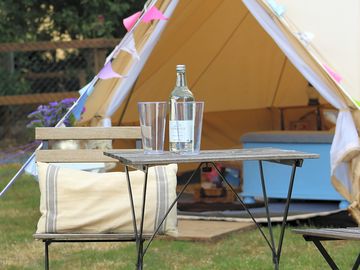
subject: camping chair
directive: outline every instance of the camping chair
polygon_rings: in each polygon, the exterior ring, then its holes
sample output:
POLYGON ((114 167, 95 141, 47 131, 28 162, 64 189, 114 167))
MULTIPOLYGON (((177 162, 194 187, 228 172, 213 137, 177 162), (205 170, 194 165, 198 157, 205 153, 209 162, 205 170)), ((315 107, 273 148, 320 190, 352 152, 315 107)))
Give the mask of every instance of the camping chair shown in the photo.
MULTIPOLYGON (((330 228, 308 229, 294 229, 293 232, 302 235, 305 240, 313 242, 316 247, 319 251, 328 264, 331 269, 335 270, 339 269, 333 259, 327 251, 321 241, 351 240, 354 241, 360 241, 360 228, 358 227, 349 228, 330 228)), ((356 258, 352 269, 355 270, 359 269, 360 265, 360 252, 356 258)))
MULTIPOLYGON (((55 149, 49 149, 49 141, 54 140, 102 140, 125 139, 137 140, 141 139, 141 132, 140 127, 113 127, 109 128, 97 127, 71 127, 67 128, 36 128, 35 133, 35 139, 43 141, 43 148, 37 151, 36 156, 37 162, 56 163, 77 163, 100 162, 118 162, 109 157, 103 155, 103 150, 99 149, 92 150, 88 149, 69 150, 55 149)), ((136 241, 134 233, 75 233, 69 232, 67 233, 36 233, 33 235, 35 239, 43 241, 45 245, 45 269, 49 269, 49 244, 56 242, 113 242, 136 241)))

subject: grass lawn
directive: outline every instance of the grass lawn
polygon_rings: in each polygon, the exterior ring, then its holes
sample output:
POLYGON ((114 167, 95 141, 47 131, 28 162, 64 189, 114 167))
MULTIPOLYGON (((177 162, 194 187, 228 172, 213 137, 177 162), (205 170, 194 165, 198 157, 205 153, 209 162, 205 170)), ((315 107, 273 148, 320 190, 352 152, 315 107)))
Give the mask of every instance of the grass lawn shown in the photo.
MULTIPOLYGON (((183 270, 198 269, 273 269, 271 261, 271 252, 257 230, 238 233, 234 233, 216 241, 208 242, 196 242, 165 240, 154 240, 144 259, 145 269, 179 269, 183 270)), ((0 269, 5 270, 26 269, 44 269, 43 254, 44 245, 40 242, 33 240, 32 235, 36 229, 37 220, 39 216, 39 192, 37 183, 29 176, 23 175, 0 200, 0 269)), ((134 269, 135 253, 134 243, 109 243, 67 244, 53 243, 50 247, 50 269, 99 269, 103 270, 110 269, 134 269)), ((292 234, 289 227, 285 235, 280 268, 292 270, 299 269, 328 269, 327 265, 313 244, 305 242, 300 235, 292 234)), ((359 243, 348 241, 326 242, 330 252, 341 269, 350 269, 359 251, 359 243)), ((0 184, 1 190, 7 182, 16 172, 17 166, 0 167, 0 184)), ((276 237, 280 230, 276 228, 276 237)))

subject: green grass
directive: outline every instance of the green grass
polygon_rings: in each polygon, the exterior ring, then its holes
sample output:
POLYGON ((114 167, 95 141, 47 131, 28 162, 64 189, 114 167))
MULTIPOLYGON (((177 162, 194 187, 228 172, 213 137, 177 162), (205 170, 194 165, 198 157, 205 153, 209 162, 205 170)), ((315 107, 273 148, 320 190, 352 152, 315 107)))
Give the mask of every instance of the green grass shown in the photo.
MULTIPOLYGON (((165 240, 154 240, 144 259, 145 268, 154 270, 165 269, 197 270, 206 269, 272 269, 271 256, 269 249, 257 230, 235 233, 216 241, 206 242, 196 242, 165 240)), ((37 220, 39 216, 39 192, 37 183, 29 176, 23 175, 0 200, 0 269, 5 270, 26 269, 43 269, 43 243, 32 239, 32 235, 36 229, 37 220)), ((109 243, 67 244, 53 243, 50 247, 51 269, 99 269, 103 270, 110 269, 134 269, 135 253, 134 243, 109 243)), ((300 235, 292 234, 290 226, 286 231, 283 247, 280 268, 292 270, 317 269, 328 269, 327 265, 313 244, 305 242, 300 235)), ((350 269, 359 251, 359 244, 351 241, 339 241, 335 242, 331 241, 325 244, 341 269, 350 269)), ((11 177, 16 172, 17 166, 0 167, 0 187, 3 188, 11 177)), ((279 228, 275 227, 276 236, 279 236, 279 228)))

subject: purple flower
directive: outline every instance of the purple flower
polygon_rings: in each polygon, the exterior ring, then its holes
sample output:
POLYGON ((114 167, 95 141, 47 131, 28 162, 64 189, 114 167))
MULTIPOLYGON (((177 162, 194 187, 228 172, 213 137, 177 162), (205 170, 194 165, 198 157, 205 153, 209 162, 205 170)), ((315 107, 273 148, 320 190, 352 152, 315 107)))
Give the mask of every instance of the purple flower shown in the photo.
POLYGON ((66 98, 62 100, 61 103, 66 104, 67 105, 68 104, 72 104, 69 106, 73 105, 73 103, 78 99, 74 98, 66 98))
POLYGON ((48 104, 52 107, 54 107, 58 105, 58 102, 54 101, 56 102, 51 102, 48 104))
POLYGON ((41 127, 42 125, 42 121, 40 120, 32 120, 31 122, 27 124, 28 129, 29 128, 34 127, 41 127))
MULTIPOLYGON (((36 127, 47 126, 52 127, 56 125, 63 117, 76 100, 75 98, 67 98, 59 102, 51 102, 47 105, 40 105, 35 111, 31 112, 28 116, 29 119, 32 119, 30 123, 28 123, 27 127, 36 127)), ((63 122, 67 126, 71 126, 75 123, 75 119, 72 114, 63 122)))
POLYGON ((40 115, 41 114, 40 111, 35 111, 31 112, 28 116, 28 118, 33 118, 40 115))

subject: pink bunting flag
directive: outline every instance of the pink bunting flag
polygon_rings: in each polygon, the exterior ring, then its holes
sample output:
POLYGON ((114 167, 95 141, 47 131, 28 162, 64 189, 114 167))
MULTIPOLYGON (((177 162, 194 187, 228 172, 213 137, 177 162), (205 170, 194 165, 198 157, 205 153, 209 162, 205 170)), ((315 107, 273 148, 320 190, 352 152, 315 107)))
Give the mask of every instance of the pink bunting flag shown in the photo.
POLYGON ((136 12, 136 13, 124 19, 123 22, 124 25, 127 30, 128 31, 132 30, 131 29, 134 25, 141 15, 141 12, 136 12))
POLYGON ((98 75, 99 78, 104 80, 106 79, 117 78, 121 78, 126 77, 116 73, 112 68, 110 60, 101 70, 98 75))
POLYGON ((330 76, 338 83, 340 83, 342 79, 342 77, 334 71, 328 66, 325 64, 323 64, 324 67, 330 76))
MULTIPOLYGON (((146 23, 147 23, 153 20, 167 20, 168 18, 163 15, 163 13, 154 6, 147 10, 146 12, 142 18, 142 21, 146 23)), ((124 19, 123 22, 124 25, 128 32, 129 31, 130 31, 133 26, 135 25, 136 21, 140 18, 141 14, 141 12, 136 12, 136 13, 124 19)))
POLYGON ((163 15, 163 13, 154 6, 153 6, 145 13, 142 19, 143 22, 150 22, 152 20, 167 20, 168 18, 163 15))

